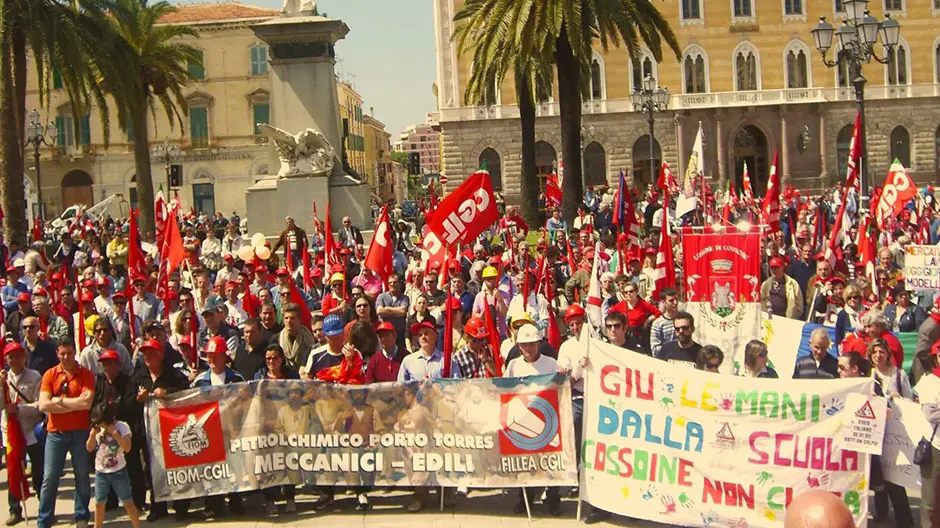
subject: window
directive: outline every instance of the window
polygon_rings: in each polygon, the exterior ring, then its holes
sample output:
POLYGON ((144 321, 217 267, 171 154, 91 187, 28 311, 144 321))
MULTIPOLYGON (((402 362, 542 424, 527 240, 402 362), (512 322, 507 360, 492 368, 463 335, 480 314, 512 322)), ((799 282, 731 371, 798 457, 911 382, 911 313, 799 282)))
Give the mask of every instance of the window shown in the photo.
POLYGON ((535 90, 537 103, 546 103, 552 101, 552 79, 546 79, 539 75, 536 76, 535 90))
POLYGON ((73 147, 81 145, 90 145, 91 141, 90 126, 90 116, 87 114, 80 119, 79 126, 78 137, 75 136, 75 124, 72 116, 63 114, 56 117, 55 124, 57 131, 56 143, 58 147, 73 147))
POLYGON ((270 123, 270 106, 266 103, 252 104, 252 118, 254 134, 256 136, 260 136, 261 134, 258 124, 262 123, 266 124, 270 123))
POLYGON ((884 0, 884 11, 903 11, 903 0, 884 0))
POLYGON ((842 3, 842 0, 834 0, 834 10, 836 13, 840 13, 844 12, 844 7, 842 3))
POLYGON ((804 15, 803 11, 802 0, 784 0, 784 11, 785 15, 804 15))
POLYGON ((685 51, 683 62, 683 68, 682 72, 684 80, 683 85, 684 89, 684 93, 705 93, 708 91, 707 62, 707 56, 702 48, 696 46, 692 46, 685 51))
POLYGON ((890 155, 892 160, 896 158, 906 168, 911 168, 911 157, 910 136, 907 130, 902 126, 898 126, 891 132, 890 139, 890 155))
POLYGON ((683 20, 694 20, 701 19, 701 9, 700 0, 682 0, 682 10, 681 12, 683 20))
POLYGON ((639 56, 635 57, 631 60, 632 72, 633 90, 642 90, 642 82, 645 77, 650 76, 656 79, 656 70, 655 63, 651 56, 647 52, 642 52, 639 56))
POLYGON ((200 59, 199 62, 189 61, 187 67, 188 72, 194 80, 205 80, 205 56, 203 50, 197 50, 200 59))
POLYGON ((52 88, 58 90, 63 89, 63 82, 61 72, 57 67, 52 67, 52 88))
POLYGON ((751 0, 733 0, 733 16, 736 18, 749 18, 753 16, 753 12, 752 7, 751 0))
POLYGON ((756 50, 752 45, 746 43, 738 47, 740 48, 735 54, 734 62, 735 66, 736 90, 743 91, 760 90, 758 57, 756 50))
POLYGON ((900 42, 894 49, 887 53, 886 76, 886 84, 891 85, 904 85, 909 84, 910 77, 908 67, 908 54, 906 46, 900 42))
MULTIPOLYGON (((840 60, 836 68, 837 82, 837 87, 849 87, 851 83, 850 73, 848 61, 840 60)), ((835 57, 838 57, 838 53, 836 53, 835 57)))
POLYGON ((255 45, 250 48, 250 73, 254 76, 263 76, 268 74, 268 64, 267 60, 268 56, 268 47, 263 45, 255 45))
POLYGON ((807 51, 801 47, 795 45, 787 52, 786 60, 787 88, 792 89, 805 88, 809 87, 807 56, 807 51))
POLYGON ((128 115, 125 121, 126 127, 126 135, 128 143, 133 143, 133 123, 132 119, 130 115, 128 115))
POLYGON ((189 109, 190 125, 190 135, 193 148, 204 148, 208 147, 209 141, 208 118, 208 108, 204 107, 195 107, 189 109))
POLYGON ((851 142, 853 131, 853 124, 847 124, 839 131, 837 138, 837 159, 839 174, 843 177, 847 174, 848 160, 851 146, 851 142))
POLYGON ((606 90, 603 60, 595 55, 591 63, 590 78, 590 95, 592 100, 606 99, 606 90))
POLYGON ((193 195, 193 205, 196 213, 205 213, 210 216, 214 215, 215 211, 214 204, 214 184, 210 183, 195 183, 192 185, 193 195))

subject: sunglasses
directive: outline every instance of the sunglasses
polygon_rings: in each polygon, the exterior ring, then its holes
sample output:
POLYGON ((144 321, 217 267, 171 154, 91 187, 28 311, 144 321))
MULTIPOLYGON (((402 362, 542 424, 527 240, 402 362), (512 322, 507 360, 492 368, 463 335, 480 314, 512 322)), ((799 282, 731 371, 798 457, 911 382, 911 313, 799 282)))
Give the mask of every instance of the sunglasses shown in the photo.
POLYGON ((23 328, 28 330, 30 329, 34 329, 38 327, 38 325, 23 325, 23 328))
POLYGON ((108 330, 105 328, 95 328, 93 331, 93 333, 97 334, 98 333, 106 332, 108 330))
POLYGON ((674 330, 677 332, 684 331, 690 331, 692 330, 691 326, 674 326, 674 330))
POLYGON ((708 370, 717 370, 719 369, 721 364, 719 363, 708 363, 704 365, 704 368, 708 370))
POLYGON ((850 300, 854 300, 861 299, 861 296, 859 295, 852 295, 847 298, 850 300))
POLYGON ((606 324, 605 326, 608 330, 613 329, 618 329, 622 327, 623 325, 619 323, 614 323, 612 324, 606 324))

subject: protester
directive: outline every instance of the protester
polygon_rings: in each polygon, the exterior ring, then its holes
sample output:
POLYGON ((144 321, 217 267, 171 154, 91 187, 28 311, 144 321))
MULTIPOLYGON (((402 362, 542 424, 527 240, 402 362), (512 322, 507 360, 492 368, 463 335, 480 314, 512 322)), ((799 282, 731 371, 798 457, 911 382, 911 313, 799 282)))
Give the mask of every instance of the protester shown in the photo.
POLYGON ((859 319, 862 302, 861 290, 856 285, 849 285, 843 290, 842 294, 845 304, 843 308, 838 314, 835 326, 835 346, 840 346, 846 335, 849 334, 859 328, 859 319))
POLYGON ((370 357, 365 371, 365 383, 392 382, 397 381, 402 362, 408 354, 407 350, 398 344, 398 335, 394 326, 388 322, 383 322, 377 327, 376 332, 381 345, 381 350, 370 357))
POLYGON ((91 453, 95 453, 95 511, 94 522, 95 528, 102 528, 105 518, 109 492, 113 491, 123 504, 131 524, 135 528, 139 528, 138 510, 135 504, 131 490, 131 480, 126 469, 127 463, 124 454, 130 454, 132 447, 131 437, 132 433, 128 424, 117 419, 117 404, 103 401, 103 405, 96 406, 91 415, 92 428, 86 443, 87 450, 91 453))
POLYGON ((678 292, 672 288, 666 288, 660 294, 663 307, 663 313, 652 322, 650 334, 650 352, 653 357, 660 358, 662 349, 664 344, 676 340, 676 335, 674 327, 675 318, 679 312, 679 303, 678 292))
POLYGON ((243 337, 235 353, 233 361, 233 368, 246 379, 254 379, 256 375, 266 364, 266 348, 270 341, 266 339, 261 327, 261 323, 256 319, 247 319, 242 327, 243 337))
POLYGON ((887 303, 884 310, 885 317, 887 318, 889 330, 893 332, 917 332, 928 316, 925 310, 911 301, 911 293, 905 287, 903 283, 898 283, 893 290, 893 294, 894 302, 887 303))
POLYGON ((716 346, 712 345, 705 345, 699 349, 695 362, 695 369, 702 370, 707 372, 718 373, 721 366, 724 361, 724 354, 722 350, 716 346))
POLYGON ((28 368, 36 371, 41 375, 58 363, 56 351, 57 346, 51 339, 41 337, 40 323, 37 317, 29 316, 22 320, 22 345, 27 353, 28 360, 28 368))
MULTIPOLYGON (((8 369, 0 371, 0 401, 10 400, 9 406, 3 409, 1 427, 4 440, 8 438, 7 434, 9 420, 14 419, 18 421, 26 443, 26 454, 29 458, 33 493, 39 495, 43 480, 44 462, 43 444, 37 438, 35 432, 37 424, 44 418, 39 407, 40 390, 42 381, 42 374, 31 368, 27 368, 27 351, 19 344, 13 341, 5 344, 2 352, 8 369)), ((9 516, 5 525, 12 526, 24 521, 23 509, 20 501, 14 498, 12 490, 8 489, 9 516)), ((7 464, 20 463, 10 459, 7 464)))
POLYGON ((769 353, 767 345, 762 341, 755 339, 748 342, 745 347, 744 356, 744 364, 743 375, 747 377, 756 378, 770 378, 775 379, 779 377, 776 371, 768 365, 769 357, 769 353))
POLYGON ((839 377, 838 367, 839 363, 837 359, 829 353, 831 342, 828 331, 822 327, 812 330, 810 337, 811 355, 798 358, 795 365, 793 379, 831 379, 839 377))
POLYGON ((676 340, 665 343, 662 347, 658 358, 672 363, 683 364, 690 367, 696 364, 698 356, 702 346, 693 340, 694 326, 694 317, 687 312, 676 312, 674 319, 673 326, 676 340))
POLYGON ((803 298, 801 289, 797 281, 784 273, 785 262, 783 258, 776 256, 770 259, 769 264, 771 275, 761 286, 761 302, 764 309, 773 314, 780 315, 790 318, 799 318, 803 311, 803 298))

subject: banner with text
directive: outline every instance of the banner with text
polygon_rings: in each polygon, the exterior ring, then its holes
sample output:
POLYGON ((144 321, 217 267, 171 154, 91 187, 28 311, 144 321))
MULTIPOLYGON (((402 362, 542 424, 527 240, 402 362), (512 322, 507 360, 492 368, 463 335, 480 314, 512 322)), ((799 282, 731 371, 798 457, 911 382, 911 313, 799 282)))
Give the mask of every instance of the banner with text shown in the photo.
POLYGON ((907 289, 912 291, 925 290, 940 290, 940 246, 912 245, 905 248, 903 275, 905 283, 907 289))
POLYGON ((670 525, 724 527, 782 527, 788 503, 795 497, 813 488, 831 491, 840 495, 860 524, 866 519, 870 455, 841 449, 840 433, 844 421, 861 410, 845 408, 849 394, 869 394, 873 383, 870 378, 826 381, 755 379, 675 368, 670 364, 591 340, 585 394, 582 490, 583 498, 592 505, 619 514, 645 518, 670 525))
POLYGON ((254 490, 285 484, 372 486, 461 486, 491 488, 574 485, 577 481, 570 387, 565 376, 550 375, 525 378, 502 378, 483 380, 430 380, 405 384, 375 384, 368 386, 348 386, 299 381, 261 381, 190 390, 173 395, 172 399, 151 401, 147 409, 147 427, 153 460, 154 493, 159 501, 254 490))

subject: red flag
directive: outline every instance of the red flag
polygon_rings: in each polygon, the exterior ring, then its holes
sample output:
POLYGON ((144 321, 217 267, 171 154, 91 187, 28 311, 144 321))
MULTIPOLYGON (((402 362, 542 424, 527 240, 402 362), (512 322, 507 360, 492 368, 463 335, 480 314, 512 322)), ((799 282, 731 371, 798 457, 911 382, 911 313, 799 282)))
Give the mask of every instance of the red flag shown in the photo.
POLYGON ((305 290, 309 291, 313 286, 311 275, 310 256, 309 251, 305 250, 302 254, 302 265, 303 269, 302 273, 303 277, 303 282, 305 290))
POLYGON ((571 245, 570 238, 566 238, 567 254, 567 260, 570 272, 572 275, 577 269, 577 263, 575 262, 571 245))
POLYGON ((313 227, 315 233, 322 233, 323 226, 320 221, 318 217, 316 201, 314 199, 313 204, 313 227))
POLYGON ((917 192, 916 184, 902 164, 895 158, 891 166, 876 206, 872 209, 876 211, 876 219, 879 230, 885 230, 888 226, 888 219, 896 217, 915 196, 917 192))
POLYGON ((156 195, 154 204, 155 208, 155 213, 154 217, 155 223, 155 242, 158 250, 162 249, 167 227, 167 218, 169 213, 166 199, 161 185, 156 195))
POLYGON ((503 369, 503 359, 500 353, 500 335, 493 312, 496 308, 486 303, 483 315, 487 330, 490 347, 494 355, 495 377, 501 377, 503 369))
POLYGON ((562 199, 562 190, 560 186, 557 174, 554 171, 546 176, 546 182, 545 195, 546 207, 557 207, 561 205, 562 199))
MULTIPOLYGON (((434 246, 455 246, 461 244, 472 244, 480 233, 487 229, 499 219, 499 214, 494 197, 488 171, 478 171, 469 177, 456 189, 448 194, 447 198, 440 203, 436 212, 428 217, 427 222, 429 232, 425 239, 425 247, 434 246)), ((434 249, 431 253, 438 251, 434 249)))
POLYGON ((83 303, 81 298, 83 295, 83 289, 79 283, 76 288, 76 295, 78 302, 78 338, 79 350, 83 350, 85 348, 86 344, 85 319, 83 303))
POLYGON ((330 203, 328 200, 327 205, 325 219, 324 244, 324 280, 328 280, 331 273, 331 266, 336 263, 340 263, 340 256, 337 250, 337 247, 333 237, 330 214, 330 203))
POLYGON ((859 170, 858 165, 861 155, 861 146, 860 142, 861 126, 861 114, 857 111, 856 119, 854 123, 847 162, 847 167, 846 186, 850 188, 854 187, 859 190, 859 170))
POLYGON ((742 187, 743 189, 744 203, 748 205, 752 205, 754 201, 754 196, 748 169, 746 161, 743 166, 742 187))
POLYGON ((827 244, 825 251, 825 259, 829 262, 832 269, 836 269, 837 262, 841 255, 842 241, 844 237, 843 222, 847 204, 847 197, 850 187, 846 186, 843 191, 841 203, 836 216, 833 228, 829 233, 827 244))
POLYGON ((247 275, 243 275, 243 286, 245 290, 242 299, 242 308, 250 318, 255 318, 259 316, 260 300, 256 296, 251 293, 250 286, 250 282, 247 275))
MULTIPOLYGON (((29 485, 25 468, 26 446, 25 436, 23 432, 17 416, 8 414, 7 419, 6 445, 8 477, 8 488, 11 497, 19 501, 23 501, 30 497, 29 485)), ((4 391, 4 407, 8 406, 11 402, 9 386, 10 382, 4 391)), ((5 358, 0 358, 0 370, 6 370, 5 358)))
POLYGON ((131 210, 129 217, 128 257, 128 281, 129 285, 136 277, 146 277, 147 273, 145 257, 140 244, 140 236, 136 218, 139 213, 137 210, 131 210))
POLYGON ((171 274, 178 268, 185 257, 185 252, 179 226, 175 214, 171 214, 169 218, 164 245, 164 251, 161 252, 161 258, 167 261, 168 267, 168 274, 171 274))
POLYGON ((450 295, 448 287, 448 292, 445 303, 445 325, 443 342, 443 357, 442 378, 451 378, 453 347, 453 324, 454 312, 451 301, 454 298, 450 295))
MULTIPOLYGON (((661 292, 665 289, 675 287, 676 280, 675 261, 672 247, 671 230, 670 224, 664 216, 655 266, 655 275, 654 290, 652 296, 653 300, 658 300, 661 292)), ((663 207, 664 209, 668 209, 669 205, 669 198, 667 194, 663 207)))
POLYGON ((40 223, 40 219, 35 217, 32 233, 34 241, 40 241, 43 239, 42 230, 40 223))
POLYGON ((294 281, 292 279, 290 282, 291 289, 290 294, 290 301, 298 305, 301 310, 301 321, 304 326, 310 328, 312 323, 312 315, 304 299, 294 281))
POLYGON ((860 222, 858 233, 858 243, 857 243, 859 263, 863 270, 862 274, 868 278, 872 286, 872 289, 875 295, 879 295, 878 286, 875 271, 877 261, 876 258, 876 250, 877 240, 873 233, 874 227, 870 215, 864 215, 860 222))
POLYGON ((781 207, 780 198, 781 185, 780 181, 778 159, 778 153, 775 152, 768 182, 768 186, 765 197, 763 211, 763 222, 768 226, 770 234, 779 231, 780 215, 780 211, 781 207))
POLYGON ((671 171, 667 162, 663 160, 660 173, 657 183, 657 187, 664 191, 666 194, 672 195, 679 192, 679 186, 677 181, 671 171))
POLYGON ((5 216, 3 212, 2 206, 0 206, 0 221, 1 223, 5 216))
POLYGON ((392 268, 393 254, 394 251, 389 222, 388 207, 387 204, 383 209, 378 222, 375 228, 374 234, 364 261, 364 267, 372 270, 384 280, 385 282, 393 272, 392 268))

